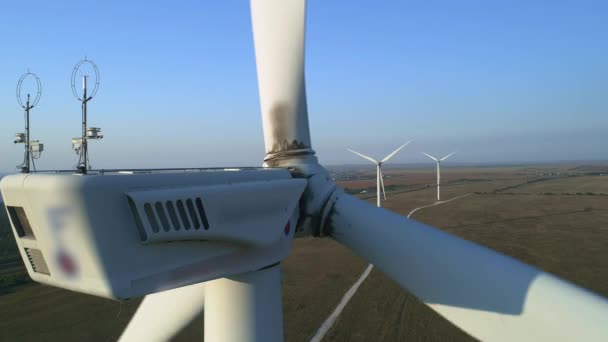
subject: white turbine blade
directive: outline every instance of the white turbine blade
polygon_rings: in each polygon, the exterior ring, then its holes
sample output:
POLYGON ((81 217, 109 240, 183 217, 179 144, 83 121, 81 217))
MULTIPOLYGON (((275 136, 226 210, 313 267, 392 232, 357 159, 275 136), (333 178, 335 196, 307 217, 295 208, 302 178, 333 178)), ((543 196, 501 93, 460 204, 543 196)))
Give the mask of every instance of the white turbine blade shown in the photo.
POLYGON ((372 158, 355 151, 350 149, 346 149, 349 151, 357 155, 374 163, 374 164, 378 164, 378 161, 372 158))
POLYGON ((384 199, 385 201, 386 199, 386 197, 384 184, 383 179, 383 175, 381 167, 379 169, 381 185, 383 195, 384 199))
POLYGON ((499 253, 386 210, 378 208, 347 194, 339 193, 327 222, 332 222, 328 229, 334 239, 349 248, 372 264, 447 319, 479 340, 487 341, 608 341, 608 303, 606 299, 542 271, 499 253))
POLYGON ((420 152, 423 154, 432 159, 436 161, 438 161, 438 159, 424 152, 420 152))
POLYGON ((195 318, 199 314, 202 312, 204 304, 204 283, 200 283, 166 291, 160 292, 146 296, 125 330, 120 337, 120 341, 126 342, 135 341, 169 341, 195 318))
POLYGON ((457 152, 453 152, 440 159, 440 161, 442 161, 448 158, 455 153, 457 152))
POLYGON ((304 58, 305 18, 306 2, 302 0, 251 0, 251 10, 259 91, 267 159, 278 153, 296 150, 310 149, 311 144, 309 130, 306 97, 304 69, 304 58))
POLYGON ((383 162, 387 161, 391 158, 403 148, 408 145, 411 141, 409 141, 402 145, 390 154, 380 161, 383 162))

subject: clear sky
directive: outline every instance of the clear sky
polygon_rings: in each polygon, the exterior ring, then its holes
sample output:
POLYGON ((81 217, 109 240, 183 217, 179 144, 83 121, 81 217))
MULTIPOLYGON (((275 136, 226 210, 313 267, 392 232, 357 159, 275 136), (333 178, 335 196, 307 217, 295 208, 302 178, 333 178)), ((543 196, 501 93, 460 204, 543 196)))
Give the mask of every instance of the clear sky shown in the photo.
MULTIPOLYGON (((456 150, 455 162, 489 162, 608 159, 608 1, 319 1, 308 1, 306 69, 309 111, 313 146, 323 164, 360 163, 359 159, 345 150, 346 146, 379 158, 409 139, 416 140, 394 159, 400 163, 424 161, 419 151, 442 155, 456 150)), ((71 168, 77 158, 71 150, 71 138, 80 135, 80 105, 71 95, 70 78, 73 66, 86 55, 97 63, 101 72, 101 88, 89 107, 89 125, 102 127, 105 139, 91 143, 91 160, 94 168, 247 165, 260 165, 264 154, 248 1, 80 1, 2 1, 0 12, 0 171, 11 171, 20 160, 23 146, 12 145, 13 134, 23 130, 23 116, 14 96, 17 80, 28 68, 39 75, 44 87, 41 102, 32 112, 33 138, 44 141, 46 149, 38 168, 71 168)))

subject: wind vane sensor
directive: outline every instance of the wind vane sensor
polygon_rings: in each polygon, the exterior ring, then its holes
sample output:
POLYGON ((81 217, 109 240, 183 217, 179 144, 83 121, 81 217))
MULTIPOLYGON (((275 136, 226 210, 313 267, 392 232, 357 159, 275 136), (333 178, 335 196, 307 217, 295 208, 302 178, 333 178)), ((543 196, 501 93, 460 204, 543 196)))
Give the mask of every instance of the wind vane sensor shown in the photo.
POLYGON ((28 71, 29 72, 23 74, 18 81, 16 89, 16 95, 19 105, 24 109, 25 121, 25 133, 16 133, 14 142, 15 144, 22 143, 25 145, 24 160, 17 168, 21 173, 29 173, 32 165, 35 168, 34 160, 40 158, 43 148, 43 144, 38 141, 30 141, 30 110, 38 104, 41 96, 41 82, 38 76, 28 71), (22 96, 23 83, 28 77, 34 79, 36 86, 36 92, 32 100, 31 95, 28 91, 24 104, 22 96))
POLYGON ((77 100, 81 101, 82 115, 82 129, 81 136, 72 139, 72 146, 79 158, 76 168, 78 173, 85 174, 90 169, 88 153, 88 140, 93 140, 102 139, 101 129, 97 127, 87 127, 87 104, 96 94, 98 90, 100 81, 99 71, 95 63, 85 58, 75 65, 71 78, 71 86, 73 94, 77 100), (79 94, 76 86, 78 77, 82 77, 82 94, 79 94), (93 88, 89 93, 88 84, 91 82, 90 77, 94 77, 93 82, 93 88))

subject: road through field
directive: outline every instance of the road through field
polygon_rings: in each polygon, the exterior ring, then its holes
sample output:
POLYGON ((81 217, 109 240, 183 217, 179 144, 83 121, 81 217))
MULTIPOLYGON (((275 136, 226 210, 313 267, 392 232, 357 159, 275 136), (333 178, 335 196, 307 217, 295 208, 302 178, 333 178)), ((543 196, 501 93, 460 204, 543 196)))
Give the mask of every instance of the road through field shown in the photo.
MULTIPOLYGON (((365 270, 359 278, 344 295, 338 305, 330 315, 323 323, 310 340, 312 342, 320 342, 333 325, 346 306, 363 282, 369 275, 373 269, 373 265, 369 264, 365 270)), ((433 204, 416 208, 411 211, 406 218, 409 218, 418 210, 446 203, 471 195, 473 193, 469 193, 444 201, 438 201, 433 204)))
POLYGON ((437 205, 450 202, 457 199, 462 198, 473 194, 471 193, 467 193, 469 194, 462 195, 448 200, 442 201, 438 201, 433 204, 426 206, 419 207, 414 209, 408 214, 407 218, 411 218, 412 215, 417 211, 421 209, 432 207, 437 205))
POLYGON ((369 264, 363 273, 359 278, 353 285, 345 294, 338 305, 327 319, 323 323, 317 331, 310 341, 313 342, 320 342, 329 329, 331 328, 338 317, 363 282, 369 275, 373 268, 373 264, 369 264))

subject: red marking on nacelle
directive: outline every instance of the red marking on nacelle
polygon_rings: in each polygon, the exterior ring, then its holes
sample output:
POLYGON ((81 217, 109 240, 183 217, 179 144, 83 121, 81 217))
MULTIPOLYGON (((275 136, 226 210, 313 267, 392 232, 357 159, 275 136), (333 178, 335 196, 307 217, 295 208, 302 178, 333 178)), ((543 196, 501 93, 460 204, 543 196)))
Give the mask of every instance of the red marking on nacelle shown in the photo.
POLYGON ((73 259, 67 254, 63 252, 60 252, 57 257, 60 268, 65 274, 70 275, 74 275, 77 273, 78 269, 77 265, 73 259))
POLYGON ((290 231, 290 222, 288 221, 285 226, 284 229, 285 235, 289 235, 290 231))

